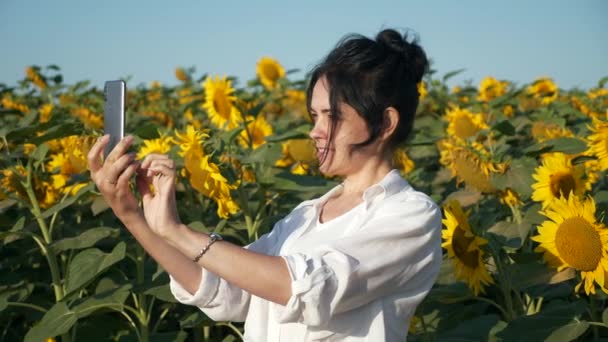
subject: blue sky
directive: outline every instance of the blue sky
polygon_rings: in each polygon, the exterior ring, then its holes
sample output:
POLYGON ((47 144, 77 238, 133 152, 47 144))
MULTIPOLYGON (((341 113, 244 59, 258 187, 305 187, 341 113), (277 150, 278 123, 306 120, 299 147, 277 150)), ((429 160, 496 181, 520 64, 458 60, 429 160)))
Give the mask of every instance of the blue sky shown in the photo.
POLYGON ((381 0, 367 1, 345 0, 323 1, 198 1, 192 0, 150 1, 0 0, 0 31, 1 43, 0 83, 13 85, 24 76, 25 66, 33 64, 43 66, 55 64, 61 67, 65 82, 72 83, 82 80, 91 80, 95 86, 101 86, 105 80, 131 76, 130 86, 157 80, 167 84, 175 84, 174 70, 176 66, 196 67, 198 77, 204 73, 237 76, 240 86, 255 76, 255 62, 262 56, 275 57, 287 69, 299 69, 303 71, 290 78, 299 78, 327 53, 341 37, 348 33, 359 33, 370 36, 387 27, 412 30, 418 33, 421 44, 433 62, 438 77, 458 69, 467 69, 449 83, 461 84, 468 80, 475 84, 488 75, 522 84, 528 83, 541 76, 550 76, 564 89, 575 87, 586 89, 597 85, 599 79, 608 75, 608 1, 599 0, 577 1, 553 0, 523 1, 402 1, 381 0))

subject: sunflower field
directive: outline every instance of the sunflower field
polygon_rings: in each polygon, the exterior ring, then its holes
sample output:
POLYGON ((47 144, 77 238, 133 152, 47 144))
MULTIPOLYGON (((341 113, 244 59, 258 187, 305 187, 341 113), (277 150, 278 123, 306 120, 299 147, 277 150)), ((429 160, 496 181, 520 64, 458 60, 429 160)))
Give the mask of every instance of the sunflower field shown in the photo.
MULTIPOLYGON (((593 89, 562 89, 548 76, 523 84, 487 77, 479 83, 448 87, 447 82, 456 72, 441 76, 431 71, 419 85, 421 100, 411 141, 394 153, 395 164, 414 187, 431 195, 443 209, 442 243, 444 258, 439 278, 409 324, 410 341, 567 341, 608 340, 608 231, 606 215, 608 205, 608 78, 600 79, 593 89)), ((12 86, 0 83, 0 341, 241 341, 242 323, 214 322, 196 308, 177 303, 168 289, 169 276, 152 260, 115 218, 89 179, 86 157, 92 143, 103 133, 103 92, 86 81, 65 85, 58 66, 27 66, 24 78, 12 86)), ((311 126, 305 103, 306 80, 296 80, 274 59, 267 57, 258 60, 256 77, 242 86, 233 77, 196 73, 195 68, 175 68, 176 85, 150 84, 127 87, 127 132, 135 137, 134 151, 139 159, 151 152, 170 154, 179 167, 178 202, 181 219, 195 230, 219 232, 235 244, 246 245, 271 229, 273 224, 303 200, 317 197, 335 185, 338 180, 321 176, 316 170, 314 147, 307 136, 311 126)))

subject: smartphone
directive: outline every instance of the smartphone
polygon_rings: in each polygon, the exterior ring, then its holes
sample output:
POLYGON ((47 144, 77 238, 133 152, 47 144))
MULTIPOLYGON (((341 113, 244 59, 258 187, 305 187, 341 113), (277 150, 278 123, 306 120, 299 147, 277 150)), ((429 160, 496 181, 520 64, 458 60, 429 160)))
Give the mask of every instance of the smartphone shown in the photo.
POLYGON ((104 87, 104 134, 110 134, 110 140, 104 151, 104 160, 112 150, 124 136, 125 132, 125 124, 126 120, 125 115, 126 91, 126 83, 122 80, 114 80, 110 81, 106 81, 104 87))

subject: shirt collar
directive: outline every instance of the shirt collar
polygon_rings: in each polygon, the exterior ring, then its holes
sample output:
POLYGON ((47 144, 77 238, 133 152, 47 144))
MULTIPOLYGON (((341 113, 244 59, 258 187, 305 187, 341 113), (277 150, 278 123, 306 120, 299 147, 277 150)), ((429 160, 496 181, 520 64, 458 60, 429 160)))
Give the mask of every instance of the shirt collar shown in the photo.
MULTIPOLYGON (((384 198, 395 194, 410 186, 408 182, 401 176, 399 170, 393 168, 381 181, 367 188, 363 194, 363 199, 368 209, 371 202, 379 196, 383 195, 384 198)), ((343 184, 341 183, 333 188, 321 197, 314 201, 314 205, 318 206, 323 204, 330 198, 340 193, 343 189, 343 184)))

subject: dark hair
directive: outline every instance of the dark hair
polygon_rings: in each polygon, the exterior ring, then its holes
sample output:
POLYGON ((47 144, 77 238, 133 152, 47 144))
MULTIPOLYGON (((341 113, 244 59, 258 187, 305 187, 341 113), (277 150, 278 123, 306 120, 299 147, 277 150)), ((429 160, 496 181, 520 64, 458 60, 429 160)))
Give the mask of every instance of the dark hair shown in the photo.
POLYGON ((320 78, 325 77, 328 84, 331 110, 331 125, 329 137, 330 143, 333 139, 333 135, 339 115, 339 103, 346 103, 354 108, 367 123, 370 134, 369 139, 353 147, 361 147, 371 144, 379 137, 385 127, 384 112, 388 107, 394 107, 399 113, 399 123, 389 143, 389 147, 393 147, 405 141, 411 132, 419 98, 417 85, 429 67, 426 55, 415 39, 409 42, 407 33, 402 34, 392 29, 385 29, 378 33, 375 40, 356 34, 349 35, 342 39, 323 61, 312 70, 307 90, 307 108, 310 113, 313 87, 320 78))

